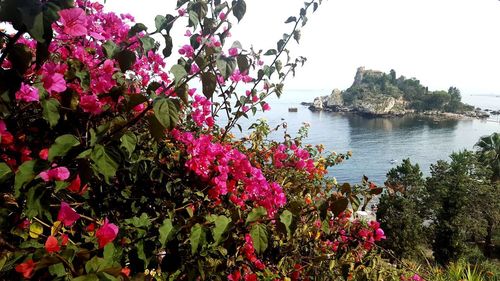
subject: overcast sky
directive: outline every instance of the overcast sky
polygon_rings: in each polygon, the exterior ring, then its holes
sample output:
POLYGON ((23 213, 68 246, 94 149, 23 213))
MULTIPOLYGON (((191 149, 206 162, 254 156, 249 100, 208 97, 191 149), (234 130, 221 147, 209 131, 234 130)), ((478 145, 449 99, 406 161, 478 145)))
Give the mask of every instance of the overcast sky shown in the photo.
MULTIPOLYGON (((306 56, 308 61, 304 67, 298 70, 297 76, 287 81, 286 85, 287 89, 322 89, 329 90, 335 88, 345 89, 351 85, 357 67, 362 66, 387 72, 392 68, 396 70, 398 76, 415 77, 432 90, 445 89, 452 85, 461 89, 464 94, 500 94, 500 1, 496 0, 325 0, 316 13, 309 17, 309 21, 302 31, 301 45, 292 44, 293 54, 306 56)), ((247 0, 247 13, 241 23, 232 30, 233 38, 243 43, 244 47, 251 44, 257 49, 275 48, 276 41, 293 26, 282 23, 288 16, 297 14, 303 4, 303 0, 247 0)), ((107 0, 107 8, 120 13, 127 12, 135 16, 137 21, 152 26, 155 15, 160 14, 174 13, 176 0, 107 0)))

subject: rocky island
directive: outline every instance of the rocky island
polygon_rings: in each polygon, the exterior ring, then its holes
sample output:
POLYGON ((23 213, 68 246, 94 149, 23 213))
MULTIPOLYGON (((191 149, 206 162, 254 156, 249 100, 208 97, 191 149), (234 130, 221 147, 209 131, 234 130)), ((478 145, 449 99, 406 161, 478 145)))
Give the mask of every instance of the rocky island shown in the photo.
POLYGON ((363 67, 358 67, 352 86, 345 90, 334 89, 330 95, 318 97, 311 103, 302 103, 308 106, 311 111, 351 112, 369 116, 381 117, 400 116, 411 114, 416 114, 431 115, 440 117, 457 118, 465 117, 482 118, 489 117, 489 113, 474 108, 473 106, 462 103, 460 91, 455 87, 451 87, 446 91, 429 91, 428 87, 422 86, 417 78, 396 77, 396 72, 392 69, 388 74, 381 71, 372 70, 368 70, 363 67))

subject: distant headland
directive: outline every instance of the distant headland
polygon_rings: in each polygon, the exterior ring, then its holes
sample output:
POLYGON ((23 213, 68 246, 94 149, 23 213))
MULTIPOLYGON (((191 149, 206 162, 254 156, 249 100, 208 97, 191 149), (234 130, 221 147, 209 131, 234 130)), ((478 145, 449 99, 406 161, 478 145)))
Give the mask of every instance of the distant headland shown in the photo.
POLYGON ((460 90, 455 87, 451 87, 446 91, 429 91, 428 87, 421 85, 420 81, 415 78, 397 77, 394 69, 387 73, 375 70, 368 70, 363 67, 358 67, 352 86, 345 90, 334 89, 330 95, 318 97, 311 103, 306 102, 302 103, 314 111, 351 112, 363 115, 379 117, 401 116, 411 114, 419 114, 433 116, 440 118, 461 118, 465 117, 478 118, 486 118, 493 114, 500 114, 494 111, 489 113, 473 107, 462 102, 460 90))

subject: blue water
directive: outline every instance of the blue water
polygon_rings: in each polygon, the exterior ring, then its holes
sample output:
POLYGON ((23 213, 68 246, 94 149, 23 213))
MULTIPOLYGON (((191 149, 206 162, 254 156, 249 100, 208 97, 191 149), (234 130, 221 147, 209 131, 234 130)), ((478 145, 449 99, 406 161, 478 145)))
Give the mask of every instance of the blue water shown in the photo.
MULTIPOLYGON (((418 117, 368 118, 356 115, 324 112, 312 112, 299 103, 303 101, 311 101, 317 96, 330 94, 328 91, 303 91, 286 91, 280 99, 272 98, 268 100, 272 110, 265 113, 260 113, 248 120, 242 120, 241 125, 245 128, 254 121, 264 117, 272 127, 283 122, 287 123, 289 133, 293 136, 304 122, 308 122, 311 126, 306 142, 313 144, 323 144, 327 150, 342 153, 352 151, 353 155, 350 159, 341 164, 330 169, 328 175, 336 177, 339 182, 359 183, 364 174, 371 180, 379 184, 383 184, 387 171, 395 166, 405 158, 410 158, 413 163, 418 163, 425 175, 429 175, 429 166, 438 160, 447 158, 452 152, 464 149, 472 149, 479 137, 500 131, 499 117, 493 117, 488 120, 450 120, 438 122, 418 117), (288 112, 289 107, 298 107, 298 113, 288 112), (390 163, 394 159, 398 163, 390 163)), ((500 97, 490 96, 464 96, 463 100, 478 107, 500 110, 500 97)), ((276 134, 271 137, 277 139, 282 138, 283 134, 276 134)))

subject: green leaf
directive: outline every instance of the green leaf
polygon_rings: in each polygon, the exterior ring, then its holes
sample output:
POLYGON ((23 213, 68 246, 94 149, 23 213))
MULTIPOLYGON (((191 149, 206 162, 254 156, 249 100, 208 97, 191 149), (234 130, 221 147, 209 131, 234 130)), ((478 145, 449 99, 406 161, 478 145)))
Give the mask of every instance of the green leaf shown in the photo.
POLYGON ((208 6, 206 2, 204 1, 196 1, 191 5, 191 9, 196 12, 197 15, 199 20, 203 19, 205 18, 208 11, 208 6))
POLYGON ((286 23, 296 22, 297 19, 295 19, 297 18, 292 16, 288 18, 285 22, 286 23))
POLYGON ((172 99, 163 97, 155 100, 153 107, 154 112, 157 119, 161 124, 165 128, 169 129, 173 129, 176 125, 179 120, 179 107, 172 99))
POLYGON ((183 5, 189 1, 190 0, 177 0, 177 9, 181 7, 183 5))
POLYGON ((120 138, 121 144, 120 148, 121 147, 123 148, 128 152, 129 156, 130 157, 131 157, 133 152, 134 152, 137 142, 137 136, 133 133, 129 131, 128 131, 120 138))
POLYGON ((95 163, 96 171, 104 176, 106 181, 109 182, 109 178, 114 177, 119 166, 117 162, 113 159, 107 151, 105 147, 101 145, 96 145, 92 151, 90 158, 95 163))
POLYGON ((165 57, 169 57, 172 53, 172 50, 173 46, 172 37, 169 35, 163 35, 165 42, 165 47, 162 51, 162 52, 165 57))
POLYGON ((148 100, 147 97, 141 94, 132 94, 128 96, 129 100, 127 106, 130 109, 134 108, 134 107, 147 101, 148 100))
POLYGON ((144 53, 146 53, 150 50, 152 50, 155 46, 155 40, 152 38, 148 36, 147 36, 140 38, 140 41, 144 50, 144 53))
POLYGON ((159 229, 159 236, 160 242, 163 248, 173 237, 174 231, 174 229, 171 219, 165 219, 163 222, 162 226, 159 229))
POLYGON ((285 225, 288 236, 290 236, 291 232, 290 227, 293 219, 293 215, 290 211, 286 210, 280 215, 280 222, 284 224, 285 225))
POLYGON ((181 80, 185 77, 186 77, 188 73, 186 71, 184 67, 178 64, 174 65, 170 70, 170 71, 174 76, 176 86, 177 85, 178 85, 181 80))
POLYGON ((147 30, 147 28, 144 24, 140 23, 136 23, 129 31, 128 33, 128 37, 132 37, 136 35, 136 34, 147 30))
POLYGON ((250 66, 248 59, 246 55, 241 55, 241 54, 237 56, 237 61, 238 67, 241 73, 244 73, 249 70, 250 66))
POLYGON ((260 206, 256 208, 253 208, 251 212, 249 214, 246 220, 246 224, 256 221, 267 215, 267 211, 264 207, 260 206))
POLYGON ((215 92, 217 84, 216 76, 212 73, 210 72, 206 72, 201 74, 202 83, 203 93, 208 99, 212 98, 214 92, 215 92))
POLYGON ((129 50, 123 50, 119 52, 113 57, 118 61, 121 71, 125 72, 131 68, 134 64, 136 60, 136 58, 135 53, 129 50))
MULTIPOLYGON (((26 194, 26 205, 27 207, 26 212, 26 216, 31 219, 31 218, 45 214, 47 214, 49 209, 48 202, 46 194, 49 194, 46 188, 37 188, 37 186, 33 186, 35 187, 30 188, 26 194)), ((31 237, 38 238, 31 235, 30 232, 31 237)))
POLYGON ((57 125, 58 122, 60 118, 59 110, 60 104, 58 100, 54 98, 49 98, 51 99, 44 100, 40 103, 42 103, 43 111, 43 117, 49 124, 51 128, 57 125))
POLYGON ((228 218, 225 216, 221 215, 219 216, 215 216, 214 220, 215 226, 212 230, 212 234, 215 244, 216 245, 217 245, 221 242, 222 236, 226 231, 231 221, 232 220, 228 218))
POLYGON ((66 275, 66 271, 64 266, 63 263, 58 263, 53 265, 52 265, 48 267, 49 272, 52 276, 57 277, 62 277, 66 275))
POLYGON ((31 160, 33 161, 28 161, 24 162, 21 166, 19 166, 18 170, 15 176, 15 182, 14 186, 15 190, 15 196, 17 199, 20 195, 20 191, 23 186, 27 183, 31 181, 35 178, 36 174, 34 170, 36 165, 36 160, 31 160))
POLYGON ((105 263, 104 259, 96 256, 93 257, 93 258, 88 261, 85 265, 85 269, 87 273, 95 273, 103 269, 104 269, 105 263))
MULTIPOLYGON (((31 17, 32 17, 32 24, 27 24, 29 34, 36 40, 39 42, 45 42, 44 33, 43 12, 38 12, 33 18, 33 15, 27 15, 31 17)), ((26 11, 21 11, 23 16, 23 21, 26 17, 26 11)))
POLYGON ((69 182, 63 181, 56 181, 55 183, 55 187, 54 191, 55 193, 59 192, 59 191, 67 188, 70 184, 69 182))
POLYGON ((31 51, 26 45, 22 44, 15 44, 12 48, 8 55, 8 58, 12 65, 13 69, 15 69, 20 75, 24 75, 24 74, 30 66, 31 64, 32 59, 32 55, 31 51))
POLYGON ((71 279, 71 281, 100 281, 99 277, 95 274, 91 273, 93 274, 84 275, 71 279))
POLYGON ((349 201, 348 199, 344 197, 333 202, 332 207, 331 209, 335 216, 337 216, 344 211, 345 211, 349 203, 349 201))
POLYGON ((188 26, 196 28, 197 27, 199 23, 199 19, 198 14, 194 11, 190 10, 188 14, 189 16, 189 21, 188 26))
POLYGON ((154 20, 155 22, 156 32, 159 32, 166 27, 167 21, 166 17, 162 15, 157 15, 154 20))
POLYGON ((279 52, 283 50, 285 46, 285 41, 281 39, 281 40, 278 41, 277 45, 277 49, 279 52))
POLYGON ((235 69, 237 64, 235 59, 231 57, 231 58, 224 57, 220 56, 216 61, 216 64, 218 69, 223 77, 226 79, 231 75, 232 75, 235 69))
POLYGON ((246 12, 246 4, 244 0, 234 0, 236 1, 232 1, 233 9, 233 15, 238 19, 238 23, 242 19, 246 12))
POLYGON ((165 132, 166 128, 159 122, 156 116, 152 115, 147 117, 149 130, 150 133, 156 141, 160 141, 165 138, 165 132))
POLYGON ((32 223, 31 223, 29 227, 29 236, 32 238, 37 239, 43 232, 43 227, 40 223, 36 222, 32 223))
POLYGON ((274 55, 278 54, 276 53, 278 52, 274 49, 269 49, 269 50, 265 52, 267 53, 264 53, 265 56, 274 55))
POLYGON ((135 227, 140 228, 147 228, 152 225, 151 224, 149 217, 146 213, 142 213, 140 217, 135 216, 129 219, 126 219, 125 222, 126 223, 135 227))
POLYGON ((102 271, 98 273, 99 280, 102 281, 118 281, 123 280, 122 278, 118 279, 118 278, 110 274, 103 271, 102 271))
POLYGON ((53 161, 55 157, 59 157, 64 156, 74 147, 81 145, 79 141, 75 136, 70 134, 66 134, 58 137, 55 139, 55 143, 50 147, 48 155, 48 159, 51 163, 53 161))
POLYGON ((115 247, 113 243, 110 243, 106 244, 103 250, 103 257, 106 265, 110 266, 113 264, 114 260, 113 261, 115 251, 115 247))
POLYGON ((197 253, 199 247, 203 245, 205 241, 205 232, 203 228, 200 224, 197 223, 191 228, 190 235, 191 250, 193 254, 197 253))
POLYGON ((252 239, 255 250, 258 254, 262 254, 267 249, 268 245, 268 234, 266 226, 262 224, 258 223, 254 225, 253 225, 250 231, 250 235, 252 239))
POLYGON ((6 181, 12 174, 12 171, 10 167, 5 163, 1 162, 0 165, 0 183, 2 183, 6 181))
POLYGON ((102 45, 104 53, 105 54, 107 58, 113 58, 120 50, 119 46, 114 43, 113 41, 109 40, 102 45))
MULTIPOLYGON (((23 242, 18 246, 22 249, 26 249, 33 248, 35 249, 44 248, 44 244, 41 243, 33 239, 30 239, 30 240, 23 242)), ((42 233, 43 231, 43 226, 42 228, 42 233)), ((40 232, 39 234, 41 234, 40 232)))

